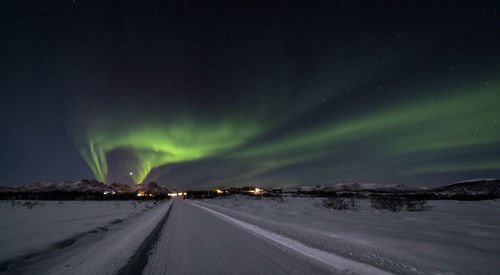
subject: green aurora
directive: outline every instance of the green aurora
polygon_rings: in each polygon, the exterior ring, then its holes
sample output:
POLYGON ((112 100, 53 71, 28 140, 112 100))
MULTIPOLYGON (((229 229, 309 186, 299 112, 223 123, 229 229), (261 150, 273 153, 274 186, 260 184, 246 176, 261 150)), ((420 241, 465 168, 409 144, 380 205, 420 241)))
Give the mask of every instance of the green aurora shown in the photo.
POLYGON ((418 174, 500 169, 500 157, 483 154, 485 148, 500 141, 500 108, 499 83, 488 82, 445 91, 426 91, 424 96, 418 96, 388 105, 379 105, 363 113, 354 112, 348 113, 340 120, 337 115, 310 126, 300 127, 297 131, 281 133, 270 138, 262 139, 306 112, 303 107, 294 113, 289 113, 279 120, 274 120, 266 113, 250 118, 235 113, 231 118, 202 119, 195 116, 181 119, 148 121, 143 119, 136 120, 125 117, 121 118, 102 116, 96 119, 99 123, 87 128, 84 139, 77 141, 81 154, 98 180, 110 183, 107 155, 116 150, 124 150, 133 156, 134 161, 121 164, 133 173, 134 183, 143 183, 152 170, 178 163, 184 163, 209 159, 219 159, 227 163, 240 162, 251 168, 227 182, 242 180, 249 183, 252 179, 297 164, 312 163, 338 156, 345 156, 359 148, 365 148, 360 158, 346 158, 331 162, 326 177, 353 178, 352 174, 372 169, 386 169, 392 165, 404 164, 405 169, 391 172, 402 177, 418 174), (453 156, 464 161, 450 161, 442 156, 453 156))
POLYGON ((38 1, 29 5, 13 1, 5 6, 4 27, 0 64, 3 126, 0 170, 7 185, 18 186, 41 181, 63 181, 93 178, 106 183, 157 183, 182 190, 251 185, 266 187, 279 186, 331 185, 340 182, 395 184, 432 187, 475 178, 500 178, 500 40, 498 34, 500 2, 397 1, 393 3, 339 1, 270 3, 255 1, 192 2, 164 1, 150 4, 118 5, 105 1, 68 1, 57 6, 38 1))

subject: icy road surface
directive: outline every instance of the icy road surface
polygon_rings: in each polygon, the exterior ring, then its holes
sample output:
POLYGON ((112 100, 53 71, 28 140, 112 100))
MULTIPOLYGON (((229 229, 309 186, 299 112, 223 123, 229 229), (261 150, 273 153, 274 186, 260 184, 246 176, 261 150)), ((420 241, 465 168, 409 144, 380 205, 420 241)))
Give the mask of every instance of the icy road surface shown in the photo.
POLYGON ((377 268, 350 260, 306 246, 293 240, 241 221, 237 220, 218 212, 193 203, 176 199, 170 215, 146 267, 143 274, 360 274, 384 274, 385 272, 377 268))
POLYGON ((232 196, 225 199, 199 200, 196 203, 240 221, 251 224, 304 244, 351 260, 380 268, 398 274, 499 274, 500 266, 500 200, 480 201, 428 201, 433 210, 420 212, 411 212, 403 211, 396 213, 371 208, 368 200, 358 200, 358 209, 354 211, 337 211, 320 207, 322 198, 285 198, 281 200, 270 198, 259 199, 246 196, 232 196))
POLYGON ((0 274, 262 274, 498 274, 500 249, 500 201, 459 202, 455 201, 431 201, 432 211, 395 213, 372 209, 367 200, 358 200, 359 208, 354 211, 336 211, 323 208, 319 198, 259 198, 243 196, 229 196, 224 199, 196 200, 177 199, 154 203, 120 202, 62 202, 45 202, 31 209, 11 203, 0 204, 0 234, 0 274))

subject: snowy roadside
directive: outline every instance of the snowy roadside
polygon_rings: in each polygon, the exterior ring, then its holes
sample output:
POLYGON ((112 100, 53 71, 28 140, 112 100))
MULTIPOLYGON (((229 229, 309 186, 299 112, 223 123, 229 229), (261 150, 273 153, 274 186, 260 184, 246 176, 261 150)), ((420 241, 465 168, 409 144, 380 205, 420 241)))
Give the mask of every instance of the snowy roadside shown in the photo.
POLYGON ((160 203, 152 209, 128 219, 116 225, 115 228, 110 227, 108 231, 97 234, 87 234, 76 240, 72 245, 54 252, 48 252, 37 259, 34 259, 23 266, 11 272, 18 274, 31 273, 36 270, 38 274, 115 274, 124 266, 150 233, 165 216, 172 203, 173 202, 169 201, 160 203))
POLYGON ((239 227, 258 236, 283 246, 296 252, 302 255, 313 259, 332 268, 336 272, 341 272, 359 274, 392 274, 373 266, 372 266, 359 262, 354 261, 328 252, 311 247, 294 240, 245 222, 236 219, 196 203, 190 202, 191 204, 196 206, 219 218, 239 227))
POLYGON ((359 211, 334 211, 314 206, 317 200, 306 198, 287 198, 283 204, 268 198, 257 200, 244 196, 237 196, 230 199, 219 199, 195 201, 199 204, 236 219, 262 228, 297 241, 311 247, 396 273, 405 274, 454 274, 471 273, 492 274, 500 268, 500 264, 496 259, 500 252, 500 248, 496 245, 500 240, 500 201, 467 202, 447 201, 434 201, 430 204, 436 207, 431 211, 391 213, 372 209, 362 200, 359 211))
POLYGON ((76 236, 96 230, 100 232, 106 231, 110 226, 114 226, 119 223, 147 211, 154 205, 150 202, 124 201, 0 201, 0 257, 0 262, 14 258, 23 257, 41 251, 50 250, 58 243, 63 244, 76 236))

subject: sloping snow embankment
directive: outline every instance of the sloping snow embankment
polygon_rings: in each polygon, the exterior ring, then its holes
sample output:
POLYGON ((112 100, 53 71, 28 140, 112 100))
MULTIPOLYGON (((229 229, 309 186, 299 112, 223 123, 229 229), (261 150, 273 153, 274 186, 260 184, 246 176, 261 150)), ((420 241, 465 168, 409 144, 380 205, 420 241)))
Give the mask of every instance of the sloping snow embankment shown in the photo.
POLYGON ((37 270, 37 273, 52 274, 115 274, 127 263, 130 258, 142 244, 144 240, 165 216, 171 206, 172 202, 168 201, 161 204, 154 208, 131 220, 128 224, 113 232, 109 232, 107 236, 97 241, 86 243, 84 239, 79 244, 69 248, 47 261, 43 261, 29 267, 29 271, 37 270))
POLYGON ((57 244, 66 242, 78 236, 95 230, 102 232, 121 226, 122 222, 149 211, 150 203, 143 203, 131 201, 8 201, 0 201, 0 262, 8 261, 52 250, 57 244))

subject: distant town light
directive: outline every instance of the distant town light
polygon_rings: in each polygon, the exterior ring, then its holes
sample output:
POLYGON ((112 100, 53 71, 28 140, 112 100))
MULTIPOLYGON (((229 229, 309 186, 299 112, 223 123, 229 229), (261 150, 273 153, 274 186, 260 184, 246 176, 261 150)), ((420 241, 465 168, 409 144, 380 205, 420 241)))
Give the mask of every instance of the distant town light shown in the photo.
POLYGON ((253 193, 257 195, 257 194, 261 194, 264 193, 264 190, 260 188, 256 188, 248 191, 252 193, 253 193))

